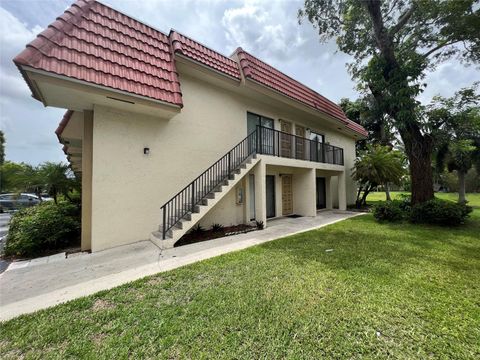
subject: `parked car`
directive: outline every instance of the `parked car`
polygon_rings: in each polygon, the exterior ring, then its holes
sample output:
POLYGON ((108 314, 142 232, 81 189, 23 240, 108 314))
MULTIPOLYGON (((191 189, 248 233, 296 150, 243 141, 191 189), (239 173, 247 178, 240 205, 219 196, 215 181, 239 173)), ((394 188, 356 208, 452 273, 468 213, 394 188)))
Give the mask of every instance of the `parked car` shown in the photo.
POLYGON ((51 198, 44 198, 40 199, 36 194, 23 193, 17 194, 13 193, 8 194, 0 194, 0 209, 4 210, 17 210, 22 208, 36 205, 42 201, 51 201, 51 198))

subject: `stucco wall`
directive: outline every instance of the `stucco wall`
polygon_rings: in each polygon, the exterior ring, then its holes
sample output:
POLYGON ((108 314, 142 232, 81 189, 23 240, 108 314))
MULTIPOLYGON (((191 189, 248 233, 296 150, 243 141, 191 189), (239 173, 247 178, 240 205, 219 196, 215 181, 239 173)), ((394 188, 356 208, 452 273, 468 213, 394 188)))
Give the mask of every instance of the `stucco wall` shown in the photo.
MULTIPOLYGON (((292 119, 296 114, 285 110, 280 106, 259 102, 204 82, 185 74, 181 75, 181 85, 184 103, 181 113, 168 120, 131 113, 101 106, 94 106, 93 136, 92 199, 92 250, 95 251, 148 238, 150 233, 158 228, 161 221, 160 206, 207 168, 247 135, 246 111, 251 111, 275 119, 275 127, 280 128, 279 119, 292 119), (144 146, 150 149, 150 155, 143 155, 144 146)), ((226 224, 238 222, 244 218, 244 210, 235 204, 235 192, 231 192, 202 222, 211 226, 220 213, 225 219, 226 224), (230 214, 226 213, 227 204, 233 204, 230 214)), ((327 142, 345 148, 345 167, 350 169, 354 156, 354 140, 324 128, 327 142)), ((320 130, 321 126, 299 115, 303 125, 320 130)), ((352 202, 354 190, 350 181, 347 185, 348 201, 352 202)))
POLYGON ((206 214, 199 222, 203 228, 208 229, 215 223, 227 226, 236 225, 246 223, 245 214, 245 207, 246 203, 245 198, 245 180, 248 176, 244 179, 223 198, 221 199, 219 203, 206 214), (243 188, 244 192, 244 204, 236 204, 236 194, 237 188, 243 188))

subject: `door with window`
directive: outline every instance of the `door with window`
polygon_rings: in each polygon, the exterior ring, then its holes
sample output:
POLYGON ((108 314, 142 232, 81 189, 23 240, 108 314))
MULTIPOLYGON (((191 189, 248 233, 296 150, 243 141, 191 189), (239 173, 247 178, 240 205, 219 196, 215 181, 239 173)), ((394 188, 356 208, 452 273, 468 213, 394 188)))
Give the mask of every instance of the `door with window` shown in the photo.
POLYGON ((292 179, 292 175, 282 175, 282 215, 291 215, 293 212, 293 192, 292 179))
POLYGON ((314 161, 324 162, 325 155, 324 150, 324 145, 325 139, 324 135, 314 131, 310 131, 310 140, 312 140, 311 145, 311 152, 312 158, 316 160, 314 161))
POLYGON ((261 126, 261 134, 257 134, 257 136, 253 139, 250 146, 259 147, 260 153, 273 155, 274 143, 273 145, 274 137, 273 129, 274 127, 274 121, 273 119, 249 112, 247 112, 247 131, 249 135, 256 130, 257 130, 257 126, 261 126))
POLYGON ((284 157, 292 157, 292 136, 290 135, 292 132, 292 127, 291 123, 282 120, 281 125, 281 129, 282 133, 280 137, 280 146, 281 156, 284 157))

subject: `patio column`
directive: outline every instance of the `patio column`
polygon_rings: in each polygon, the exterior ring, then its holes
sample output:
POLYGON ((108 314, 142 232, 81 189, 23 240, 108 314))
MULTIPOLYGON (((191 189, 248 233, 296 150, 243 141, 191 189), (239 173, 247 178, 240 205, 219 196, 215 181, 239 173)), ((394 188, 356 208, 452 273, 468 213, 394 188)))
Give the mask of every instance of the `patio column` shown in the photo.
POLYGON ((326 209, 330 210, 333 209, 332 189, 331 184, 331 176, 325 176, 326 204, 326 209))
POLYGON ((82 169, 82 195, 81 193, 82 201, 81 216, 82 220, 81 229, 81 250, 91 250, 92 226, 92 173, 93 151, 93 111, 84 111, 84 123, 82 145, 82 161, 81 165, 82 169))
POLYGON ((263 221, 264 227, 268 226, 267 225, 266 208, 266 168, 265 163, 260 159, 257 164, 254 168, 255 188, 255 211, 256 221, 263 221))
POLYGON ((313 169, 303 169, 295 171, 293 178, 293 193, 294 213, 303 216, 316 216, 316 170, 312 168, 313 169))
POLYGON ((345 172, 341 172, 338 176, 338 192, 339 210, 346 210, 346 181, 345 172))

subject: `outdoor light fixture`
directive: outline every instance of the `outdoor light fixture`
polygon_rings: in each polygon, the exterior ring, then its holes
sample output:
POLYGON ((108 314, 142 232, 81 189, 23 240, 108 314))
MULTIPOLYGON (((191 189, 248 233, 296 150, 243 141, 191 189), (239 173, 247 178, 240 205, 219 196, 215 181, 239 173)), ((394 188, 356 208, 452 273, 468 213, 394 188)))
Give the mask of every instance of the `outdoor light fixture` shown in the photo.
POLYGON ((149 155, 150 151, 150 148, 146 147, 144 147, 143 151, 144 155, 149 155))

